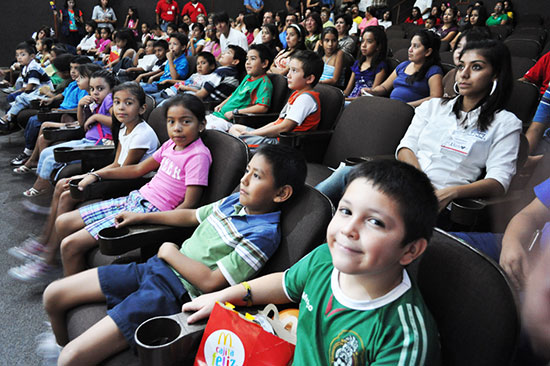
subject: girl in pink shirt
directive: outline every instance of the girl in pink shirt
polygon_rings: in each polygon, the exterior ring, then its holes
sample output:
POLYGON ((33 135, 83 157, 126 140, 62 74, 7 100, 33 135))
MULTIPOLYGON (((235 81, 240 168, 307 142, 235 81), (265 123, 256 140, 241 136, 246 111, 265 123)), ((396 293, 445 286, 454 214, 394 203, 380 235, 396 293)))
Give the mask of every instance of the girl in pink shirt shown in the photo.
POLYGON ((203 104, 197 97, 191 95, 175 96, 166 103, 166 116, 169 139, 148 159, 136 165, 102 169, 87 175, 78 185, 81 190, 89 184, 102 179, 131 179, 140 177, 154 170, 159 170, 151 181, 138 190, 132 191, 128 196, 109 200, 86 206, 59 216, 55 223, 59 238, 64 238, 61 243, 61 255, 65 275, 75 274, 86 268, 85 255, 96 243, 99 231, 105 228, 115 226, 116 217, 120 212, 127 211, 146 213, 150 212, 171 210, 177 208, 193 208, 197 206, 205 186, 208 186, 208 174, 212 159, 209 151, 203 143, 199 136, 205 127, 205 112, 203 104))

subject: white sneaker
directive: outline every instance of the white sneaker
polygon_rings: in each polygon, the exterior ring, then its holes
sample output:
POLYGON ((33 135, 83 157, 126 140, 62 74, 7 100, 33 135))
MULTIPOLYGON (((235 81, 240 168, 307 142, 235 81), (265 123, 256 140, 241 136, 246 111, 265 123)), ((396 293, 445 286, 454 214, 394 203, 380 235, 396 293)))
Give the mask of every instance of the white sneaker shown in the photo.
POLYGON ((12 247, 8 249, 8 253, 16 258, 26 261, 35 261, 41 259, 41 255, 46 251, 45 246, 33 237, 29 237, 18 246, 12 247))
POLYGON ((17 267, 13 267, 8 271, 8 275, 13 278, 21 281, 26 282, 49 283, 61 276, 61 268, 59 267, 50 265, 46 263, 41 259, 36 261, 31 261, 17 267))
POLYGON ((51 365, 53 366, 57 365, 57 361, 59 357, 62 347, 57 344, 53 331, 49 330, 49 331, 39 334, 36 338, 37 345, 36 349, 36 353, 42 358, 42 365, 47 366, 51 365))

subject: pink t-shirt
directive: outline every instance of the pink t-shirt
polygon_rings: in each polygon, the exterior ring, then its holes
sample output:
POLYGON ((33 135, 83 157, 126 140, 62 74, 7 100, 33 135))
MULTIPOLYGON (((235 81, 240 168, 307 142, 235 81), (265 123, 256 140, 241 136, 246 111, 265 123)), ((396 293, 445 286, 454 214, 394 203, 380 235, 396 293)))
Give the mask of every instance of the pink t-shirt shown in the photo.
POLYGON ((163 211, 172 210, 184 201, 187 186, 194 185, 207 186, 209 170, 212 160, 210 152, 200 138, 187 146, 184 150, 178 151, 174 150, 175 144, 172 140, 166 141, 152 156, 160 165, 158 171, 149 183, 148 183, 139 190, 142 196, 160 210, 163 211))

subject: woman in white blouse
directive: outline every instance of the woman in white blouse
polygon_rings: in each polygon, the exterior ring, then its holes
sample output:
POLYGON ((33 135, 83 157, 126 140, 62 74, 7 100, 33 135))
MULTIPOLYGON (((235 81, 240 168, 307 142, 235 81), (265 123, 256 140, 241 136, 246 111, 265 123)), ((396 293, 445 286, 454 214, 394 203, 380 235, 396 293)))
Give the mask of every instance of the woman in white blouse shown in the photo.
MULTIPOLYGON (((411 124, 396 151, 396 155, 398 159, 409 163, 426 173, 434 185, 440 204, 440 209, 444 208, 453 200, 459 198, 497 196, 505 193, 516 170, 516 164, 522 123, 516 116, 504 109, 512 87, 510 54, 508 50, 501 42, 490 39, 468 42, 461 54, 455 86, 458 96, 453 99, 430 99, 417 108, 411 124), (487 172, 481 177, 483 169, 487 172)), ((340 169, 317 187, 335 201, 339 199, 339 190, 345 186, 346 169, 340 169)))
POLYGON ((109 5, 109 0, 99 0, 98 4, 93 9, 92 18, 97 24, 98 28, 110 28, 111 32, 114 30, 114 24, 116 24, 117 19, 114 11, 109 5))

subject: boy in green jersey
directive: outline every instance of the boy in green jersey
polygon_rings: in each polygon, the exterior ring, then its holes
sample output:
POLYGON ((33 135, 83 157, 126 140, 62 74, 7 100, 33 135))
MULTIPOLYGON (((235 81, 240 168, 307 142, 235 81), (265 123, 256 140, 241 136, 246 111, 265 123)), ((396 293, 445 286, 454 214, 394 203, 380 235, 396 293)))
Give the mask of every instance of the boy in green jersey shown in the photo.
POLYGON ((198 311, 187 320, 193 322, 208 315, 216 301, 228 301, 236 305, 245 305, 251 300, 253 304, 300 302, 296 347, 293 365, 438 365, 440 361, 437 327, 415 284, 411 281, 404 267, 424 252, 436 221, 438 205, 431 183, 424 173, 405 163, 387 160, 370 162, 357 166, 352 173, 349 185, 327 230, 327 244, 321 245, 284 273, 276 273, 214 293, 201 296, 182 306, 184 311, 198 311))
POLYGON ((233 115, 239 113, 265 113, 269 110, 273 88, 272 84, 266 73, 270 66, 274 56, 264 44, 257 44, 251 46, 247 54, 245 66, 247 74, 237 89, 225 100, 214 109, 214 113, 206 116, 207 125, 206 129, 215 129, 227 132, 232 126, 233 115))

